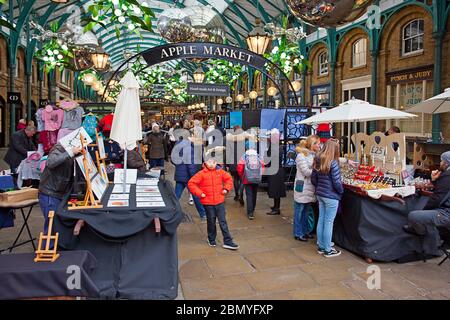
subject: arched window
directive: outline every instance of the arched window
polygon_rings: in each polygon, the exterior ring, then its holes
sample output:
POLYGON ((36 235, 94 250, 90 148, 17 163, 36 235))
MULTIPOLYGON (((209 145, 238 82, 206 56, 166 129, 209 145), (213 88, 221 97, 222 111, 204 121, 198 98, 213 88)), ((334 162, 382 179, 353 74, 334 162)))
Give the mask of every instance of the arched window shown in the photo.
POLYGON ((320 54, 318 58, 319 63, 319 75, 327 75, 328 73, 328 53, 325 51, 320 54))
POLYGON ((365 38, 362 38, 353 43, 352 50, 352 67, 359 67, 364 66, 366 65, 367 49, 367 42, 365 38))
POLYGON ((424 19, 418 19, 412 21, 406 25, 403 29, 402 36, 402 55, 405 56, 416 53, 422 52, 424 48, 424 19))

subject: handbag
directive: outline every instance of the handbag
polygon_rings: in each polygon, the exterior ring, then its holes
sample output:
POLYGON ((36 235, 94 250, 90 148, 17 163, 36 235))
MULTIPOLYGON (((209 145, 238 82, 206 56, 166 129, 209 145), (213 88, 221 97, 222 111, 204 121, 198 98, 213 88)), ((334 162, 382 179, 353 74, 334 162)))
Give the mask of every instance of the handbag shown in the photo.
POLYGON ((298 192, 303 192, 304 184, 304 180, 296 180, 295 185, 295 191, 298 192))

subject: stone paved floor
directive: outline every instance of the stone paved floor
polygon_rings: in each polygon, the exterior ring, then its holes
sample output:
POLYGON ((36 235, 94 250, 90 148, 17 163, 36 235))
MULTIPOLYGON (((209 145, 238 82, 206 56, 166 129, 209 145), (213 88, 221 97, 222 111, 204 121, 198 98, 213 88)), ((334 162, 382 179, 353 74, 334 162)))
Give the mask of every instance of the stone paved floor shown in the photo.
MULTIPOLYGON (((178 229, 180 292, 178 299, 450 299, 450 261, 438 267, 439 259, 405 264, 387 263, 374 263, 381 268, 381 290, 369 290, 366 284, 368 264, 362 259, 344 250, 341 256, 329 260, 317 254, 313 240, 305 244, 292 239, 292 191, 282 202, 282 216, 267 216, 265 213, 272 203, 262 190, 258 195, 258 200, 255 220, 249 221, 246 217, 245 210, 229 196, 226 201, 227 215, 229 227, 236 242, 241 246, 235 253, 221 248, 222 241, 220 230, 216 249, 206 245, 206 224, 200 222, 194 206, 189 206, 186 192, 181 200, 183 209, 193 218, 193 222, 183 222, 178 229)), ((0 248, 7 247, 13 240, 21 224, 19 216, 14 228, 0 230, 0 248)), ((32 232, 37 235, 44 221, 38 207, 32 214, 30 221, 32 232)), ((32 251, 31 244, 14 250, 15 253, 32 251)))

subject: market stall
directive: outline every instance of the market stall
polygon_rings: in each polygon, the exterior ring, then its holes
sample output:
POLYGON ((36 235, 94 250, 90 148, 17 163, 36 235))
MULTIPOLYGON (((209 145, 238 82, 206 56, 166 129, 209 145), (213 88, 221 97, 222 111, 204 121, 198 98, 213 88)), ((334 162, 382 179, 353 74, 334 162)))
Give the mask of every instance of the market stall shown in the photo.
MULTIPOLYGON (((114 188, 122 187, 122 184, 109 185, 102 198, 101 204, 104 208, 83 210, 68 210, 67 206, 61 207, 56 216, 55 223, 55 229, 60 235, 60 248, 67 250, 87 250, 91 252, 98 262, 98 268, 90 275, 99 289, 101 298, 156 299, 175 299, 178 291, 178 264, 176 231, 179 224, 182 220, 182 212, 171 186, 168 182, 160 181, 158 187, 165 206, 151 207, 143 207, 138 196, 140 188, 133 184, 129 187, 128 200, 120 200, 122 193, 114 193, 114 188), (81 219, 85 224, 78 236, 74 236, 74 229, 81 219), (157 222, 159 218, 160 224, 160 232, 156 232, 157 222)), ((67 204, 69 196, 62 202, 67 204)))

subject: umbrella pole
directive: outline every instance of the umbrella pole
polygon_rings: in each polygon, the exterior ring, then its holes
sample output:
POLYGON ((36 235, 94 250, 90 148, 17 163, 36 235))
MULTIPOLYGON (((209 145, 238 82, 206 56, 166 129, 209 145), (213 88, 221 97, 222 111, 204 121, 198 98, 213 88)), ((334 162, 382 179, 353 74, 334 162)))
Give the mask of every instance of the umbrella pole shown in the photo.
POLYGON ((358 162, 359 164, 358 152, 359 146, 357 142, 357 136, 356 132, 357 128, 356 124, 356 120, 354 120, 353 125, 353 129, 355 136, 355 162, 358 162))
POLYGON ((127 149, 127 145, 125 145, 124 162, 123 180, 123 194, 127 193, 126 192, 126 179, 127 163, 127 155, 128 151, 127 149))

